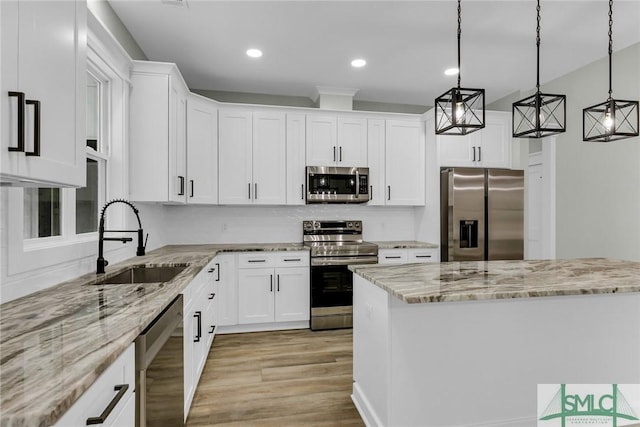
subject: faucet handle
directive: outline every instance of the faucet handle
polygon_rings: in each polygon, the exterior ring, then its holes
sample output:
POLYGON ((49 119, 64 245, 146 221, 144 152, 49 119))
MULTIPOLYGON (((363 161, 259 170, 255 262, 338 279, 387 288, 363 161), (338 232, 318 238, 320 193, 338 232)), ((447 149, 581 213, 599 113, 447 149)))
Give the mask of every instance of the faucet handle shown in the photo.
POLYGON ((142 241, 143 231, 142 229, 138 229, 138 245, 136 253, 137 256, 144 256, 148 238, 149 234, 147 232, 147 236, 146 239, 143 245, 142 241))

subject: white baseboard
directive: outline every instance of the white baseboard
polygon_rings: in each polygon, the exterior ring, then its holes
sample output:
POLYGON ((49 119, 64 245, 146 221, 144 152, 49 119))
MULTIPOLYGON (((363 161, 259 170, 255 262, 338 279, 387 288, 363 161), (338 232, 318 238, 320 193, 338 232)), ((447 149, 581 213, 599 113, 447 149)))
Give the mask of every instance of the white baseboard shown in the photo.
POLYGON ((309 321, 284 322, 279 322, 255 324, 247 324, 223 326, 218 326, 216 329, 216 334, 224 334, 241 333, 270 331, 296 329, 310 329, 309 321))
POLYGON ((368 400, 357 383, 355 381, 353 384, 353 390, 351 398, 362 419, 367 427, 383 427, 384 425, 379 418, 371 406, 368 400))

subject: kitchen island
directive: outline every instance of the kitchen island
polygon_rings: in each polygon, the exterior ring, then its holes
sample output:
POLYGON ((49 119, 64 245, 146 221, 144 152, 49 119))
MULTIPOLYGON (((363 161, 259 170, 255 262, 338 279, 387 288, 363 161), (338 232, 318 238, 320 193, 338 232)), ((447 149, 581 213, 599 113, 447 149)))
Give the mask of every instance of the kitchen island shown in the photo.
POLYGON ((572 260, 461 262, 426 264, 351 266, 354 276, 354 382, 352 398, 364 420, 371 426, 503 426, 520 427, 537 425, 537 384, 615 383, 640 384, 640 263, 605 259, 576 259, 572 260))

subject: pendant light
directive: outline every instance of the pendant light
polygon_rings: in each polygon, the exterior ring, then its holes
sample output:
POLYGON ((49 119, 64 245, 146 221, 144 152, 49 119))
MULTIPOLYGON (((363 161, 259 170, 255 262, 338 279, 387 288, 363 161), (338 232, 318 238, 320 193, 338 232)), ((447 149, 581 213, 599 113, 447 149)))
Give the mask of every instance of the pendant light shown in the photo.
POLYGON ((537 68, 536 93, 533 95, 516 102, 512 106, 513 110, 512 119, 513 137, 519 137, 540 138, 551 135, 561 133, 566 131, 565 125, 566 115, 566 95, 544 94, 540 92, 540 0, 537 0, 537 25, 536 30, 537 68))
POLYGON ((465 135, 485 127, 485 116, 484 89, 472 89, 460 87, 461 80, 460 53, 461 25, 461 0, 458 0, 458 24, 457 33, 458 63, 458 86, 453 88, 439 97, 435 101, 435 123, 437 135, 465 135))
POLYGON ((639 102, 613 99, 612 94, 612 27, 613 23, 612 14, 612 8, 613 0, 609 0, 609 30, 608 34, 609 38, 608 54, 609 64, 609 97, 605 102, 583 109, 583 141, 607 142, 637 136, 639 135, 639 102))

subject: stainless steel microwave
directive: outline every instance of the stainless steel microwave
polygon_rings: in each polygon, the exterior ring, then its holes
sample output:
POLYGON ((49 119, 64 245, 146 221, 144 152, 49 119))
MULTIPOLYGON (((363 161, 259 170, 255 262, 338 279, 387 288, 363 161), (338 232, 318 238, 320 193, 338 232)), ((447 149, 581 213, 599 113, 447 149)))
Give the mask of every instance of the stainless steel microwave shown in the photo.
POLYGON ((364 203, 370 201, 369 184, 369 168, 363 167, 328 167, 306 166, 306 181, 307 185, 306 204, 319 203, 364 203))

